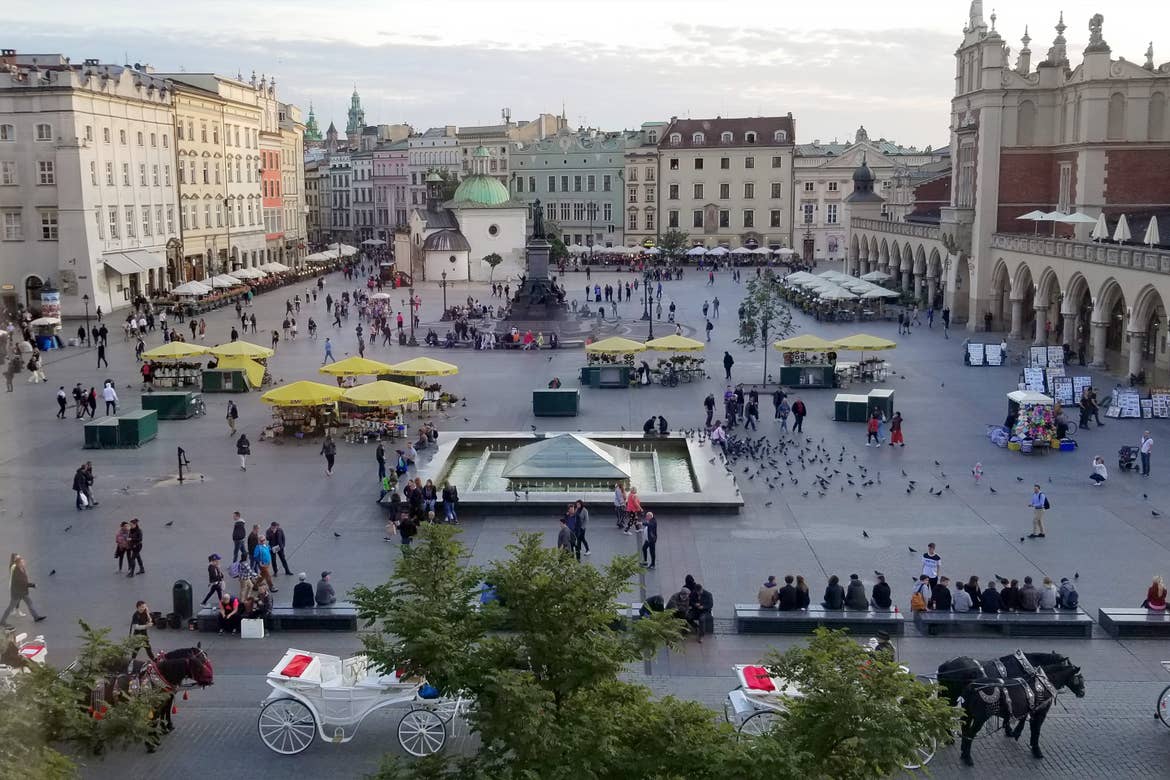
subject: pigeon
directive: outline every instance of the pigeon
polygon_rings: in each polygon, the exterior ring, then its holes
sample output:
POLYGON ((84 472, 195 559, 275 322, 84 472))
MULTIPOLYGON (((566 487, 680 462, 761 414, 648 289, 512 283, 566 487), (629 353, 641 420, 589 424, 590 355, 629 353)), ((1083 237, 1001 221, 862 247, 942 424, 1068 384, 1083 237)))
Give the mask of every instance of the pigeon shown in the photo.
POLYGON ((908 547, 909 552, 913 553, 917 553, 918 552, 915 548, 911 547, 908 547))
POLYGON ((902 468, 901 473, 903 477, 907 477, 908 476, 904 469, 903 470, 902 468))
POLYGON ((1080 579, 1079 578, 1079 572, 1075 572, 1074 575, 1074 580, 1080 579))
POLYGON ((1144 500, 1148 500, 1148 494, 1143 493, 1143 498, 1144 500))
POLYGON ((868 533, 864 530, 863 529, 862 534, 864 538, 869 538, 869 537, 868 533))
POLYGON ((1024 481, 1022 477, 1018 476, 1015 477, 1017 482, 1022 482, 1024 481))
POLYGON ((996 494, 997 492, 995 488, 993 487, 989 487, 989 489, 992 494, 996 494))
POLYGON ((465 417, 463 418, 464 422, 469 422, 469 419, 465 417))
POLYGON ((1155 510, 1151 510, 1151 514, 1153 517, 1157 517, 1161 516, 1161 513, 1155 510))
POLYGON ((341 534, 335 531, 333 533, 334 538, 340 538, 341 536, 341 534))
POLYGON ((1005 585, 1009 583, 1007 579, 997 574, 994 574, 995 579, 1000 583, 1005 585))
POLYGON ((49 571, 49 576, 54 576, 56 572, 55 568, 49 571))
POLYGON ((1019 539, 1020 542, 1024 542, 1025 541, 1025 537, 1023 536, 1022 535, 1019 539))
POLYGON ((863 494, 859 493, 855 493, 856 496, 858 500, 862 499, 863 498, 863 494))
POLYGON ((165 523, 164 524, 165 527, 169 527, 173 526, 174 522, 173 520, 165 523))
POLYGON ((773 505, 773 501, 769 501, 764 504, 765 507, 769 507, 773 505))
POLYGON ((934 461, 934 465, 939 466, 941 466, 940 462, 936 460, 934 461))
POLYGON ((71 525, 64 527, 64 532, 68 532, 71 530, 73 526, 71 525))
POLYGON ((881 572, 877 570, 874 570, 874 572, 875 576, 880 577, 884 577, 885 575, 881 572))
POLYGON ((802 497, 808 497, 808 491, 803 491, 802 493, 802 497))

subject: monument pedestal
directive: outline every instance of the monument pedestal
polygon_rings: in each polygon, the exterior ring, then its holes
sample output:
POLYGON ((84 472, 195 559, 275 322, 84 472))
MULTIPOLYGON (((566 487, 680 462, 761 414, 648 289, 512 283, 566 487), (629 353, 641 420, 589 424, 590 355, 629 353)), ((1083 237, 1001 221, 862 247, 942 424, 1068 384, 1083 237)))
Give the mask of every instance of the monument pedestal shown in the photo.
POLYGON ((513 321, 538 322, 567 319, 568 310, 561 293, 549 277, 548 273, 551 244, 544 239, 534 237, 526 246, 528 273, 523 279, 511 304, 508 320, 513 321))

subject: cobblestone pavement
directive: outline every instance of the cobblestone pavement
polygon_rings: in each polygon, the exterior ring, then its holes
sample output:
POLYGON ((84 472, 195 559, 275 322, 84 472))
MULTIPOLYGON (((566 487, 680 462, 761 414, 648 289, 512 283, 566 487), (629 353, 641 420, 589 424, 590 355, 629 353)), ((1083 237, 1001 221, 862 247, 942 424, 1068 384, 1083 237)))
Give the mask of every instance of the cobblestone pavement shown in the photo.
MULTIPOLYGON (((822 498, 788 482, 775 490, 736 472, 746 503, 741 515, 659 514, 658 568, 646 574, 648 592, 669 592, 690 572, 714 593, 720 630, 712 640, 658 660, 648 681, 655 690, 692 697, 718 708, 732 683, 730 667, 794 640, 735 636, 729 629, 732 603, 751 599, 764 575, 802 572, 818 593, 828 574, 885 572, 903 604, 918 566, 916 551, 936 540, 945 572, 954 578, 1074 576, 1086 610, 1139 603, 1153 573, 1170 574, 1170 491, 1155 449, 1154 479, 1113 473, 1105 488, 1093 489, 1087 478, 1091 458, 1137 442, 1141 421, 1113 421, 1080 434, 1080 451, 1030 459, 988 445, 984 425, 1002 420, 1016 368, 964 368, 961 358, 962 333, 920 327, 887 354, 895 369, 888 383, 906 420, 907 448, 865 448, 862 426, 831 422, 833 390, 808 390, 807 437, 836 454, 844 447, 846 469, 863 464, 883 478, 860 497, 835 488, 822 498), (1053 503, 1046 540, 1018 542, 1031 526, 1026 500, 1033 481, 1043 484, 1053 503), (977 460, 986 471, 979 486, 968 475, 977 460), (902 471, 919 486, 907 496, 902 471)), ((372 448, 341 444, 334 478, 326 478, 315 444, 258 442, 269 413, 255 394, 234 397, 254 449, 247 473, 238 470, 224 416, 226 397, 209 395, 207 418, 161 423, 158 439, 137 450, 83 451, 80 423, 54 420, 56 387, 116 378, 124 409, 139 407, 133 351, 113 322, 109 370, 95 371, 93 351, 71 348, 49 356, 47 385, 28 385, 19 376, 15 393, 0 396, 0 500, 0 552, 20 551, 28 558, 52 662, 67 662, 75 648, 76 618, 124 631, 136 598, 169 612, 172 582, 186 577, 201 598, 206 555, 230 553, 230 513, 238 508, 250 524, 280 519, 288 534, 290 566, 312 576, 331 568, 338 591, 383 579, 398 555, 397 543, 383 543, 372 448), (117 522, 134 516, 143 519, 146 574, 131 580, 117 574, 111 557, 117 522), (99 508, 77 513, 69 487, 74 468, 86 458, 95 463, 99 508), (181 487, 174 483, 176 446, 187 450, 196 476, 181 487)), ((1128 777, 1163 776, 1170 763, 1170 733, 1152 719, 1155 696, 1170 679, 1157 662, 1170 656, 1170 642, 1117 642, 1100 635, 1089 641, 954 640, 908 636, 899 644, 903 657, 917 672, 968 651, 988 658, 1024 647, 1062 650, 1085 668, 1090 694, 1082 701, 1063 696, 1045 731, 1046 762, 1035 764, 1024 746, 984 739, 975 750, 979 776, 1128 777)), ((531 354, 434 351, 462 367, 443 386, 468 399, 467 406, 435 420, 443 432, 495 429, 599 430, 634 429, 650 414, 663 414, 675 428, 698 425, 704 394, 722 390, 721 351, 732 350, 735 381, 760 381, 765 355, 733 345, 735 310, 743 290, 722 273, 713 288, 692 271, 684 281, 664 283, 664 307, 675 300, 685 332, 702 337, 700 306, 718 294, 722 310, 706 355, 716 380, 671 388, 583 392, 581 417, 532 419, 527 393, 556 375, 572 387, 582 355, 576 350, 531 354)), ((393 740, 393 715, 380 716, 346 746, 315 745, 294 764, 265 750, 255 735, 255 715, 268 689, 262 677, 289 645, 347 655, 358 647, 354 636, 285 635, 254 642, 204 637, 217 671, 217 684, 180 705, 177 737, 150 758, 135 751, 110 757, 89 771, 92 777, 197 777, 209 770, 241 777, 293 767, 330 776, 356 776, 371 769, 393 740)), ((518 529, 555 536, 555 520, 502 514, 464 519, 464 538, 477 562, 499 557, 518 529)), ((271 365, 278 380, 316 379, 323 346, 304 338, 282 343, 271 365)), ((608 527, 597 512, 590 536, 594 563, 630 551, 631 540, 608 527)), ((300 314, 302 335, 310 313, 334 340, 338 359, 354 351, 353 317, 343 329, 330 328, 321 301, 300 314)), ((799 328, 831 337, 862 330, 895 339, 893 324, 828 325, 796 315, 799 328)), ((259 296, 255 306, 261 335, 279 324, 288 290, 259 296)), ((227 340, 232 310, 208 314, 209 344, 227 340)), ((391 361, 426 353, 424 349, 373 346, 366 356, 391 361)), ((956 748, 942 750, 933 765, 937 777, 957 776, 956 748)), ((422 320, 432 320, 440 307, 441 291, 424 287, 422 320)), ((155 647, 170 648, 192 643, 196 637, 156 632, 155 647)), ((644 338, 645 324, 625 318, 614 330, 644 338)), ((760 434, 778 440, 765 396, 760 434)), ((1170 429, 1159 419, 1145 424, 1159 441, 1170 429)), ((618 313, 627 318, 641 314, 640 304, 622 303, 618 313)), ((448 288, 450 302, 467 297, 468 287, 448 288)), ((326 289, 336 296, 345 285, 333 274, 326 289)), ((580 291, 585 279, 572 273, 566 286, 580 291)), ((1113 378, 1087 371, 1106 389, 1113 378)), ((775 372, 779 355, 771 353, 767 372, 775 372)))

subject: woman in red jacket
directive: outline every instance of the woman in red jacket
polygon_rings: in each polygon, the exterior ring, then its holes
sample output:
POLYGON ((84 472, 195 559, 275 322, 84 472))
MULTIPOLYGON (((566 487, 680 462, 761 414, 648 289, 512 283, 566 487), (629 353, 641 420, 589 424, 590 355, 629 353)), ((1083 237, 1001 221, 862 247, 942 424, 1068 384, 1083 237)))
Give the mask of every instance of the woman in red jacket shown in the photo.
POLYGON ((1147 592, 1147 596, 1145 601, 1142 606, 1150 610, 1159 611, 1165 611, 1167 606, 1167 589, 1161 576, 1155 576, 1151 585, 1147 592))
POLYGON ((880 446, 880 441, 878 434, 880 422, 876 408, 871 414, 867 423, 867 435, 866 446, 880 446))

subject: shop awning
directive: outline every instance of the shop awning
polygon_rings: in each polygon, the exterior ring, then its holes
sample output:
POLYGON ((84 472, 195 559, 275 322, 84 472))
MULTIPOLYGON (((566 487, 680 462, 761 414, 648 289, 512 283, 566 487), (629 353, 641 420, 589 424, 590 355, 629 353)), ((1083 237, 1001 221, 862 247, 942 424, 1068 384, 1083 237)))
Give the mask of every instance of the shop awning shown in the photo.
POLYGON ((123 254, 145 270, 166 267, 166 260, 165 255, 160 252, 139 249, 137 250, 129 250, 122 253, 123 254))
POLYGON ((120 253, 111 253, 104 256, 104 263, 106 267, 121 275, 128 275, 142 273, 147 269, 141 266, 131 258, 124 254, 120 253))

